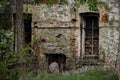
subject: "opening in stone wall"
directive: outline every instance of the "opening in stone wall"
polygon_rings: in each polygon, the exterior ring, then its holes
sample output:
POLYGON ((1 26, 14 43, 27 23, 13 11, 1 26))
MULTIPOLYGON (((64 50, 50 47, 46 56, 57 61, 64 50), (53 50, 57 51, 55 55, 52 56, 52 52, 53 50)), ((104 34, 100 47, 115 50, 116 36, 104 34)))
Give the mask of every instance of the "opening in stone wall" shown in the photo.
POLYGON ((32 18, 32 14, 24 14, 24 27, 25 39, 25 43, 28 44, 31 42, 31 37, 32 31, 31 26, 32 18))
POLYGON ((99 44, 99 14, 97 13, 92 13, 88 12, 86 13, 82 13, 80 14, 82 19, 81 26, 81 32, 82 30, 81 35, 81 44, 82 52, 81 50, 82 54, 82 58, 87 58, 87 59, 91 58, 89 59, 93 58, 91 59, 97 59, 98 58, 99 48, 98 50, 99 44))
MULTIPOLYGON (((31 42, 32 36, 32 30, 31 26, 32 18, 32 14, 24 13, 23 17, 24 15, 23 20, 24 18, 24 34, 25 38, 24 36, 25 44, 25 45, 29 44, 31 42)), ((16 18, 16 14, 13 14, 13 21, 15 26, 16 22, 16 20, 15 22, 16 18)), ((16 42, 15 44, 16 40, 16 37, 14 37, 14 41, 15 39, 14 44, 14 49, 15 51, 16 42)), ((14 27, 15 33, 17 31, 16 28, 17 27, 14 27)), ((16 35, 16 33, 13 34, 16 35)))
POLYGON ((61 71, 65 70, 66 60, 66 56, 63 54, 46 54, 46 58, 48 66, 54 61, 58 63, 59 67, 59 71, 61 71))

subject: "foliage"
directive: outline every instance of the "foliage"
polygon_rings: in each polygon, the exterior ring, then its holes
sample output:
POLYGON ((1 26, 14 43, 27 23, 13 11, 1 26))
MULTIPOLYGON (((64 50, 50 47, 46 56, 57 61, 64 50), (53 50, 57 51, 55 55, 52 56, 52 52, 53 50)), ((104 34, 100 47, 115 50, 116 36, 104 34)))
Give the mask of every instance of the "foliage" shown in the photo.
POLYGON ((111 71, 99 70, 91 70, 87 71, 83 73, 79 74, 81 73, 69 74, 63 74, 65 75, 58 74, 54 75, 56 74, 48 74, 45 72, 41 72, 37 74, 39 75, 33 76, 34 73, 30 72, 26 74, 21 75, 20 80, 24 80, 22 79, 27 80, 118 80, 118 76, 117 75, 112 73, 111 71))
MULTIPOLYGON (((23 15, 23 19, 27 21, 31 20, 31 16, 30 15, 32 14, 28 14, 24 13, 23 15)), ((27 7, 26 8, 27 10, 27 7)))
MULTIPOLYGON (((88 4, 89 10, 96 11, 98 11, 98 6, 103 6, 108 12, 109 8, 109 7, 107 3, 103 1, 97 0, 74 0, 74 4, 76 7, 80 7, 80 5, 82 5, 86 3, 88 4)), ((43 2, 41 2, 38 0, 34 0, 35 2, 35 4, 43 3, 47 3, 45 4, 52 6, 53 4, 60 3, 60 2, 64 4, 68 4, 68 0, 43 0, 43 2)))
MULTIPOLYGON (((9 66, 18 62, 19 61, 21 61, 20 59, 22 59, 22 61, 22 62, 26 62, 27 57, 26 59, 23 59, 20 57, 23 57, 26 52, 26 51, 30 50, 30 47, 28 46, 21 51, 20 53, 16 53, 13 51, 13 47, 10 45, 13 45, 13 38, 11 38, 15 36, 11 35, 13 33, 10 30, 6 29, 8 26, 11 26, 11 23, 9 22, 4 22, 1 24, 0 22, 0 27, 3 27, 0 30, 0 80, 17 80, 18 78, 18 71, 17 73, 16 69, 9 69, 9 66)), ((44 74, 40 75, 36 75, 38 76, 36 77, 31 76, 31 75, 27 77, 25 76, 27 78, 31 78, 31 79, 32 80, 34 79, 39 80, 37 79, 42 80, 53 80, 53 76, 55 80, 61 80, 61 79, 65 80, 63 79, 68 80, 66 79, 73 80, 78 79, 87 80, 88 76, 85 76, 83 77, 78 74, 70 76, 69 75, 67 76, 61 75, 63 76, 59 75, 49 75, 44 74), (44 77, 45 76, 47 77, 44 77)), ((99 3, 95 0, 96 1, 90 0, 88 0, 88 5, 90 10, 92 10, 97 11, 98 9, 97 8, 97 4, 101 5, 103 4, 107 6, 105 3, 101 2, 101 4, 99 1, 99 3)), ((9 1, 11 0, 1 0, 0 3, 1 7, 0 5, 0 13, 4 13, 5 11, 5 10, 9 4, 9 1)), ((47 1, 46 4, 51 5, 53 5, 55 3, 59 3, 60 0, 45 0, 47 1)), ((82 4, 86 3, 85 2, 85 0, 75 0, 75 4, 76 6, 82 4)), ((73 65, 75 64, 71 63, 67 66, 69 66, 69 69, 73 68, 73 65)), ((62 0, 63 2, 63 3, 67 4, 68 3, 67 0, 62 0)), ((29 19, 29 17, 27 16, 23 17, 26 19, 29 19)), ((37 1, 39 1, 39 0, 35 0, 37 4, 37 1)), ((30 80, 30 79, 26 79, 26 80, 30 80)), ((91 79, 92 80, 95 78, 91 79)), ((100 79, 103 80, 105 79, 100 79)), ((113 78, 112 80, 114 80, 113 78)), ((29 58, 28 59, 29 61, 29 58)))
MULTIPOLYGON (((18 68, 16 67, 20 67, 16 65, 18 64, 22 65, 21 64, 26 62, 30 59, 28 57, 24 58, 23 57, 27 55, 25 54, 29 49, 30 51, 30 47, 28 44, 21 52, 17 53, 14 52, 14 38, 13 40, 14 36, 13 33, 15 33, 11 31, 11 16, 8 6, 9 5, 7 1, 11 1, 9 0, 3 0, 1 1, 0 2, 0 6, 1 4, 0 9, 0 22, 1 20, 0 25, 0 80, 18 80, 19 74, 16 69, 18 68)), ((26 18, 28 21, 29 17, 27 16, 23 16, 28 18, 26 18)))
MULTIPOLYGON (((26 52, 29 50, 30 50, 30 46, 29 45, 24 48, 20 53, 15 53, 14 50, 14 46, 13 48, 14 44, 14 42, 13 38, 14 40, 14 36, 13 33, 15 33, 11 31, 11 22, 9 20, 10 17, 5 16, 8 14, 4 13, 6 14, 2 14, 0 18, 1 22, 0 25, 0 80, 17 80, 18 78, 18 71, 17 73, 16 68, 13 68, 18 64, 16 63, 21 63, 19 64, 26 62, 28 60, 27 56, 24 60, 23 57, 24 57, 26 52), (10 24, 7 24, 8 23, 10 24)), ((10 15, 9 13, 8 15, 10 15)))
POLYGON ((109 8, 109 7, 107 3, 103 1, 93 0, 75 0, 75 4, 74 2, 75 6, 80 7, 80 5, 82 5, 86 3, 88 4, 89 10, 96 11, 98 11, 98 6, 103 6, 108 12, 109 8))
POLYGON ((80 7, 80 4, 84 5, 83 4, 87 1, 83 0, 73 0, 75 1, 74 5, 77 7, 80 7))
POLYGON ((98 1, 97 4, 99 6, 103 6, 106 10, 107 11, 111 10, 110 9, 109 5, 105 2, 101 1, 98 1))
POLYGON ((28 50, 30 50, 30 47, 27 46, 27 47, 23 49, 20 53, 15 53, 13 50, 13 46, 12 48, 13 43, 12 32, 8 30, 1 29, 0 32, 0 80, 17 80, 18 78, 18 71, 17 73, 16 68, 14 68, 18 62, 23 62, 21 63, 26 62, 27 58, 23 59, 23 57, 28 50))
POLYGON ((3 80, 14 80, 12 79, 17 80, 17 78, 16 71, 14 70, 9 69, 8 67, 11 63, 16 61, 14 57, 15 57, 15 55, 11 49, 12 39, 9 31, 7 30, 1 29, 0 32, 0 40, 1 38, 0 43, 0 79, 3 80))
POLYGON ((43 3, 47 3, 45 4, 52 6, 54 4, 60 3, 61 2, 65 4, 69 3, 68 2, 67 0, 44 0, 42 1, 38 0, 34 0, 35 4, 43 3))
POLYGON ((3 13, 7 7, 10 3, 10 1, 8 0, 1 0, 0 3, 0 13, 3 13))
POLYGON ((98 1, 96 0, 92 1, 94 0, 88 0, 88 2, 87 2, 90 10, 97 11, 98 11, 98 6, 97 8, 98 4, 98 1))
MULTIPOLYGON (((96 11, 98 11, 98 6, 103 6, 108 12, 109 8, 109 7, 107 3, 103 1, 93 0, 74 0, 74 4, 76 7, 80 7, 80 5, 82 5, 86 3, 88 4, 89 10, 96 11)), ((47 0, 47 4, 53 5, 52 4, 60 2, 59 1, 60 0, 47 0), (57 1, 58 1, 58 2, 57 2, 57 1)), ((62 0, 63 3, 67 4, 68 3, 67 0, 62 0)))
POLYGON ((12 31, 10 31, 11 26, 11 22, 9 20, 10 16, 9 12, 10 13, 8 10, 9 0, 1 0, 0 3, 0 22, 1 20, 0 25, 0 80, 17 80, 18 76, 16 70, 14 69, 9 69, 9 64, 10 66, 13 62, 15 63, 17 59, 15 57, 16 54, 14 53, 12 49, 14 48, 10 45, 13 45, 13 39, 12 41, 13 37, 12 39, 13 35, 12 37, 12 31))

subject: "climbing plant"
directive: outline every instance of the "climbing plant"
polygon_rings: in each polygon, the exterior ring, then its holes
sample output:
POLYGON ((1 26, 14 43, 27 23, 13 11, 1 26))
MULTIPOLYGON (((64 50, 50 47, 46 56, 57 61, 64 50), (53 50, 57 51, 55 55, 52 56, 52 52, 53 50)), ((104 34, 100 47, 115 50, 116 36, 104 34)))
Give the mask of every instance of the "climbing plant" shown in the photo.
MULTIPOLYGON (((90 10, 94 11, 98 11, 98 6, 102 6, 107 10, 109 10, 109 7, 107 3, 103 1, 97 0, 73 0, 73 2, 76 7, 80 7, 80 5, 82 5, 86 3, 87 3, 90 10)), ((35 2, 35 4, 44 3, 48 4, 46 5, 51 5, 52 6, 54 4, 59 3, 68 4, 68 0, 34 0, 35 2)))
POLYGON ((97 0, 73 0, 75 1, 74 5, 77 7, 81 7, 79 6, 82 5, 86 3, 88 4, 89 10, 96 11, 98 11, 98 7, 101 6, 103 6, 108 12, 109 8, 109 7, 107 3, 103 1, 97 0))

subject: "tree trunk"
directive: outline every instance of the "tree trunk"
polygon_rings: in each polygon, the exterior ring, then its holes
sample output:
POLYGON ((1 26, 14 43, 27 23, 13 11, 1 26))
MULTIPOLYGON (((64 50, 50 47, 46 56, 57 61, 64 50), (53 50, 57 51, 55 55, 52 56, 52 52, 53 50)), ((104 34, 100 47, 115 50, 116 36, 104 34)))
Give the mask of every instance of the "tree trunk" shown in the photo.
POLYGON ((16 30, 16 49, 17 47, 16 52, 18 53, 23 49, 24 45, 24 30, 23 17, 23 0, 16 0, 16 26, 15 24, 16 30))

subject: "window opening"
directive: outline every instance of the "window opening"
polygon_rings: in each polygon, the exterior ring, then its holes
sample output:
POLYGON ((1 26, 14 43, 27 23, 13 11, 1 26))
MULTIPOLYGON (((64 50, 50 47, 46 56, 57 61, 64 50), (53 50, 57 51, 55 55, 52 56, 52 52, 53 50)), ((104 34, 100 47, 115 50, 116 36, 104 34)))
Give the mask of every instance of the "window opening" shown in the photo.
POLYGON ((82 36, 81 34, 82 38, 81 36, 82 41, 81 46, 82 44, 81 48, 82 46, 82 58, 93 58, 97 59, 98 57, 99 49, 98 51, 99 43, 99 26, 98 28, 99 24, 99 14, 95 13, 83 13, 81 14, 82 20, 82 24, 81 22, 82 26, 81 30, 82 28, 81 32, 82 30, 82 36))
POLYGON ((24 22, 24 27, 25 39, 25 43, 28 44, 31 42, 31 33, 32 35, 31 26, 32 18, 32 14, 24 14, 25 17, 24 22))
MULTIPOLYGON (((25 44, 25 45, 29 44, 31 41, 32 36, 31 38, 32 30, 31 26, 32 18, 32 14, 30 14, 24 13, 23 17, 24 16, 23 20, 24 18, 24 34, 25 38, 24 36, 25 44)), ((16 24, 16 14, 13 14, 13 21, 14 25, 16 24)), ((15 36, 14 37, 14 50, 16 50, 16 46, 15 48, 16 44, 16 40, 17 40, 15 36)), ((14 35, 16 35, 17 30, 15 26, 14 26, 14 28, 15 32, 14 35)))

